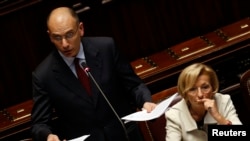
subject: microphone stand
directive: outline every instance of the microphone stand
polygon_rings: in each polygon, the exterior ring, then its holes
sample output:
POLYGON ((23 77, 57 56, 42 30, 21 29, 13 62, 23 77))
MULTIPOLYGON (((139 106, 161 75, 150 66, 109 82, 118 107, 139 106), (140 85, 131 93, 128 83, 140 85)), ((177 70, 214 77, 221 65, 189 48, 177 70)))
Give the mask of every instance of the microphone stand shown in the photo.
POLYGON ((97 82, 96 81, 90 72, 89 66, 88 68, 85 62, 82 62, 81 64, 85 72, 89 75, 91 79, 94 83, 98 89, 101 93, 104 98, 115 115, 119 121, 122 126, 123 129, 126 137, 127 141, 129 141, 129 137, 125 126, 121 119, 118 115, 114 108, 113 107, 104 93, 97 82))

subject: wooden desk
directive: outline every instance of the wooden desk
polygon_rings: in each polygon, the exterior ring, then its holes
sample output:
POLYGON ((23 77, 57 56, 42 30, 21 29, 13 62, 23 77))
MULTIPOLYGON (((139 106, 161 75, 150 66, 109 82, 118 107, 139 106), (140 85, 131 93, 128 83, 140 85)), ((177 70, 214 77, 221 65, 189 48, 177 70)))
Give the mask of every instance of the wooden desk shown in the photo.
MULTIPOLYGON (((32 111, 33 101, 31 100, 29 100, 22 103, 7 108, 0 111, 0 140, 2 140, 6 138, 10 138, 11 136, 15 136, 15 135, 29 130, 31 118, 31 109, 32 111)), ((23 137, 16 137, 18 138, 23 139, 23 137)))
MULTIPOLYGON (((151 89, 155 93, 169 87, 176 85, 177 78, 182 69, 188 65, 195 62, 200 62, 205 63, 212 66, 218 72, 218 76, 221 76, 220 81, 228 81, 223 77, 223 73, 219 67, 228 63, 229 67, 231 63, 235 62, 234 63, 245 67, 237 70, 236 66, 231 66, 231 69, 234 69, 232 76, 236 76, 240 74, 250 67, 249 62, 250 57, 249 56, 250 46, 249 48, 250 38, 250 18, 245 18, 240 21, 224 27, 218 29, 210 33, 196 37, 184 42, 168 48, 162 51, 136 60, 130 63, 137 74, 151 89)), ((234 84, 221 84, 221 88, 225 88, 233 85, 237 82, 233 82, 234 84)))

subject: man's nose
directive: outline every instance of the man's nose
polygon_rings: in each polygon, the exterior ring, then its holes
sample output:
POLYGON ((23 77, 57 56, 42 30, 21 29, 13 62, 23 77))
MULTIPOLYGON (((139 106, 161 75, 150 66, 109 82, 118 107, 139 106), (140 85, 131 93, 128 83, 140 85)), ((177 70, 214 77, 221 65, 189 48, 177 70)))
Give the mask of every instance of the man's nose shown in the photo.
POLYGON ((68 39, 62 38, 62 44, 63 48, 67 48, 69 45, 68 41, 66 40, 68 39))

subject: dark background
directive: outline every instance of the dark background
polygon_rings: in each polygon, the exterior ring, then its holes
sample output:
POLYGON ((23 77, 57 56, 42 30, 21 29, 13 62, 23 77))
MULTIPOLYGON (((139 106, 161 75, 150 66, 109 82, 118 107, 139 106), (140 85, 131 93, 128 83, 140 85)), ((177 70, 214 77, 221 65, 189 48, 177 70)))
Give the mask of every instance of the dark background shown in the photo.
POLYGON ((244 0, 114 0, 105 4, 100 4, 98 0, 26 0, 15 5, 9 0, 9 3, 3 4, 0 3, 0 31, 1 35, 0 40, 0 62, 1 66, 0 73, 0 109, 19 103, 26 100, 31 99, 32 95, 31 78, 31 73, 35 68, 45 57, 54 46, 50 42, 46 32, 46 18, 50 10, 58 6, 72 6, 77 3, 81 2, 82 6, 74 8, 78 10, 88 5, 92 8, 83 12, 79 13, 80 19, 84 22, 85 30, 85 36, 111 36, 115 38, 118 46, 130 61, 161 51, 169 47, 192 38, 212 31, 226 25, 233 23, 249 16, 250 12, 249 7, 250 1, 244 0))

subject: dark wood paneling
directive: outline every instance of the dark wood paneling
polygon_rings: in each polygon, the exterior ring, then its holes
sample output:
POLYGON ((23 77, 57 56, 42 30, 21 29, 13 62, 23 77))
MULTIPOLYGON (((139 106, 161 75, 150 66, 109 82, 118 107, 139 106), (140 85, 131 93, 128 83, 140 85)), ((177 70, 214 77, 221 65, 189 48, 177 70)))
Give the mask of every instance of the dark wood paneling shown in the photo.
MULTIPOLYGON (((250 5, 250 1, 226 0, 228 1, 208 0, 201 1, 197 0, 186 0, 182 1, 170 0, 114 0, 101 6, 93 7, 86 11, 79 14, 80 19, 84 21, 86 36, 113 36, 116 40, 118 46, 127 57, 131 61, 157 52, 196 36, 212 31, 217 28, 239 20, 248 16, 250 12, 247 5, 250 5)), ((72 6, 77 3, 81 2, 87 4, 85 0, 64 0, 60 1, 56 0, 43 0, 35 4, 18 9, 18 10, 9 12, 1 16, 0 21, 1 33, 2 35, 0 39, 1 46, 0 59, 1 66, 0 73, 0 108, 7 107, 19 103, 32 97, 31 82, 31 73, 34 69, 49 52, 53 47, 49 40, 46 31, 46 16, 51 9, 57 6, 72 6)))
POLYGON ((39 2, 41 2, 41 0, 1 0, 0 3, 0 16, 6 15, 7 14, 18 10, 26 7, 31 6, 39 2))

